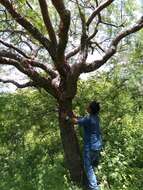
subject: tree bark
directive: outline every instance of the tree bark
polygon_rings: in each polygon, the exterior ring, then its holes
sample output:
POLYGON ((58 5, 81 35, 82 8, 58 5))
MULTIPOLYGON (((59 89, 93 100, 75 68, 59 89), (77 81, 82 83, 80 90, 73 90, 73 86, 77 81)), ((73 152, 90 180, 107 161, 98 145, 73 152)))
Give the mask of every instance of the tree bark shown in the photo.
POLYGON ((83 164, 80 152, 80 150, 77 137, 75 131, 73 124, 69 121, 65 119, 67 118, 64 116, 69 115, 67 116, 71 117, 73 113, 72 110, 72 100, 65 100, 59 102, 59 124, 60 128, 61 136, 64 152, 65 155, 64 155, 66 166, 69 171, 71 179, 71 180, 77 184, 82 184, 80 185, 84 186, 86 180, 86 176, 84 170, 83 164))

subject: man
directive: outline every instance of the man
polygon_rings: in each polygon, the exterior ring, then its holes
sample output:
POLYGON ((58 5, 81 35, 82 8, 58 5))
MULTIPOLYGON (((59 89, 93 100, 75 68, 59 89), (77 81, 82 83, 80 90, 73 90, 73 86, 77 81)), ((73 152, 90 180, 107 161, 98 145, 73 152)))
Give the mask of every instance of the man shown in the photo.
POLYGON ((100 106, 98 102, 94 101, 92 101, 88 106, 87 110, 89 114, 89 115, 86 116, 81 118, 73 117, 73 119, 72 119, 74 124, 78 124, 79 126, 83 127, 84 134, 83 138, 84 144, 83 158, 84 162, 84 166, 85 170, 88 180, 88 189, 91 190, 99 190, 99 186, 98 186, 96 177, 94 173, 94 167, 97 167, 100 157, 100 152, 102 147, 102 143, 101 132, 99 122, 99 118, 98 114, 100 110, 100 106))

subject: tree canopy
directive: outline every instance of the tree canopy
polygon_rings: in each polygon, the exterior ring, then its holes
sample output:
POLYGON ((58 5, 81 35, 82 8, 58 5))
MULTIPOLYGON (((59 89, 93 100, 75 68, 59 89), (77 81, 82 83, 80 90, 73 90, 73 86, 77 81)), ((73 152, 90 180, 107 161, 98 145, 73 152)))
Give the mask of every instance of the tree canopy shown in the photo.
POLYGON ((1 82, 6 83, 12 83, 19 88, 31 87, 32 86, 40 88, 43 88, 57 98, 62 95, 62 91, 61 87, 64 82, 67 90, 73 97, 75 93, 75 89, 70 90, 67 86, 73 86, 78 77, 81 73, 90 72, 96 70, 109 60, 117 51, 117 47, 122 39, 131 34, 139 30, 143 27, 143 20, 142 16, 137 22, 136 15, 136 11, 139 11, 137 4, 137 2, 133 4, 129 0, 125 2, 121 1, 107 0, 99 2, 98 0, 94 1, 81 1, 77 0, 65 1, 62 0, 58 1, 51 0, 51 1, 42 0, 29 2, 30 1, 22 0, 18 1, 0 0, 1 8, 0 14, 1 16, 1 27, 0 31, 1 37, 0 42, 1 46, 0 57, 0 65, 10 65, 17 69, 22 73, 27 76, 29 80, 23 84, 19 84, 18 82, 11 79, 0 79, 1 82), (96 52, 95 54, 95 58, 92 62, 87 60, 90 54, 97 51, 100 52, 100 59, 96 52))

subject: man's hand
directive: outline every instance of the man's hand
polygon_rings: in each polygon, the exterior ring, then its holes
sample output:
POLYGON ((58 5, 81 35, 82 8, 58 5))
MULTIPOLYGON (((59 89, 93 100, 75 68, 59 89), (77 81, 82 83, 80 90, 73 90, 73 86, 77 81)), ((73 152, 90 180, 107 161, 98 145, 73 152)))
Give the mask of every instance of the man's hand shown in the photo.
POLYGON ((77 124, 78 122, 78 121, 77 117, 71 117, 71 118, 68 116, 66 116, 65 120, 66 118, 66 121, 72 122, 70 123, 77 124))
POLYGON ((61 118, 63 118, 68 122, 72 122, 70 123, 77 124, 78 122, 78 120, 75 114, 76 113, 72 113, 72 116, 71 117, 69 116, 68 115, 66 112, 63 112, 61 116, 63 117, 61 118))
POLYGON ((72 116, 71 121, 73 124, 77 124, 78 122, 78 120, 76 114, 73 112, 72 111, 72 116))
POLYGON ((78 121, 77 117, 74 117, 71 119, 73 124, 77 124, 78 122, 78 121))

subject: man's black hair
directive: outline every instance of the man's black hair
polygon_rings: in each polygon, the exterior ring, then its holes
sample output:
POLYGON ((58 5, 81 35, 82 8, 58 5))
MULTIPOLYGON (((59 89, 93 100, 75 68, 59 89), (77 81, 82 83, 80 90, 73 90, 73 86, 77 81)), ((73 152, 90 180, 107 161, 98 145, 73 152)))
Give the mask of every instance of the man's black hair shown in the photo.
POLYGON ((94 101, 93 101, 89 104, 89 108, 91 109, 91 114, 98 114, 100 110, 100 104, 98 102, 94 101))

